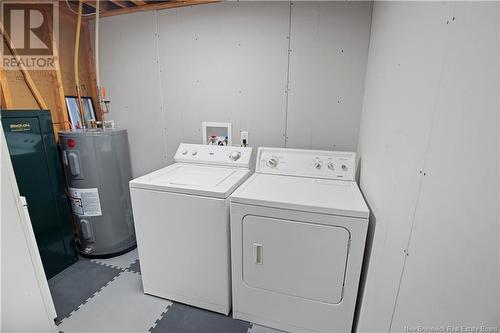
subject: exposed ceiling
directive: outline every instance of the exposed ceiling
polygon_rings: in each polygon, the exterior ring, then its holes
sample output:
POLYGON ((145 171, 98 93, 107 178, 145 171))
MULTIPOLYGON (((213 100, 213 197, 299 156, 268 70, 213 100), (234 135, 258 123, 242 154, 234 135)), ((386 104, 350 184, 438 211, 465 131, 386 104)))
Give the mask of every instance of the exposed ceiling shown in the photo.
MULTIPOLYGON (((221 0, 170 0, 166 1, 160 0, 100 0, 100 16, 103 17, 126 14, 141 11, 156 10, 174 8, 218 2, 221 0)), ((95 12, 96 4, 96 0, 84 0, 84 14, 91 14, 95 12)), ((72 0, 67 3, 74 9, 78 8, 78 0, 72 0)), ((93 18, 93 16, 86 16, 89 18, 93 18)))

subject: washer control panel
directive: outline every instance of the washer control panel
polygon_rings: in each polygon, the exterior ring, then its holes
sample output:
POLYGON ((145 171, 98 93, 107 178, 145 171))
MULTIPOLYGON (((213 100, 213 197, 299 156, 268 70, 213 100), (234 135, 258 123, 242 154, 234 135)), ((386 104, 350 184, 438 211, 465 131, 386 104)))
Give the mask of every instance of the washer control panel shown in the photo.
POLYGON ((356 169, 356 153, 352 152, 328 151, 299 149, 277 148, 271 148, 261 147, 258 151, 256 166, 256 172, 317 178, 334 179, 340 179, 354 181, 356 169))
POLYGON ((221 146, 197 144, 191 144, 181 143, 178 148, 174 158, 175 162, 208 164, 227 166, 234 166, 248 168, 249 169, 252 155, 252 147, 243 147, 221 146))

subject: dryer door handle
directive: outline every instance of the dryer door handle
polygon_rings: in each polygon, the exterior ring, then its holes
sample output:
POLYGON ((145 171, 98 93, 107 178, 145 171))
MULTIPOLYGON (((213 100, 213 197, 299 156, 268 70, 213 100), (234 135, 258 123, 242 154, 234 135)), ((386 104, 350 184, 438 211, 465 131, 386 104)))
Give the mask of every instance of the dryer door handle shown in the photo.
POLYGON ((263 264, 263 245, 258 243, 254 243, 253 245, 254 249, 254 263, 257 264, 263 264))

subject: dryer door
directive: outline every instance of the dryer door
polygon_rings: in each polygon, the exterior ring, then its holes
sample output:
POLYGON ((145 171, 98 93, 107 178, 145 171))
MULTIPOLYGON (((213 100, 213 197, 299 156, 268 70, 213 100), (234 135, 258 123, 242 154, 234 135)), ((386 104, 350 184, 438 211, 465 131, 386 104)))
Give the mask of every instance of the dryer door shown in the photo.
POLYGON ((333 304, 341 303, 348 252, 350 233, 346 228, 337 226, 325 225, 250 215, 246 215, 243 219, 243 279, 248 286, 311 300, 333 304))

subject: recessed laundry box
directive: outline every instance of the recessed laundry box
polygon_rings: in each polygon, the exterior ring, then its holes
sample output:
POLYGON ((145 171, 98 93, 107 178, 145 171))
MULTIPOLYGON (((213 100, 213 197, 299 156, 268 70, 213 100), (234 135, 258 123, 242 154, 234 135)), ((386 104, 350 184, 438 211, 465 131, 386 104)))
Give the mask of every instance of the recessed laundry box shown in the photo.
POLYGON ((231 195, 231 236, 233 317, 292 332, 351 332, 368 222, 369 212, 355 180, 355 153, 269 148, 260 148, 257 157, 256 172, 231 195))

